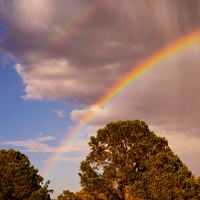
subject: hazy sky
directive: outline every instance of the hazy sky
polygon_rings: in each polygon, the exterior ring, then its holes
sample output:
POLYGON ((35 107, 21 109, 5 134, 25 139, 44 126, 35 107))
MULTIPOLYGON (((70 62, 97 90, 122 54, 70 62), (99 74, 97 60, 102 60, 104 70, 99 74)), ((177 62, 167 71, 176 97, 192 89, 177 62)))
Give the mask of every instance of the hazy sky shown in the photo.
MULTIPOLYGON (((46 166, 49 160, 69 133, 80 121, 84 114, 94 109, 93 104, 102 96, 138 63, 174 41, 188 34, 200 29, 200 0, 194 0, 65 0, 0 0, 0 138, 0 148, 14 148, 26 154, 42 175, 46 176, 46 166)), ((98 128, 113 120, 128 119, 140 119, 146 121, 152 129, 167 138, 171 147, 189 167, 196 176, 200 176, 200 122, 200 78, 200 40, 179 54, 164 60, 147 73, 143 74, 127 88, 104 107, 98 109, 94 118, 77 138, 68 142, 64 154, 46 178, 51 180, 51 186, 55 191, 55 196, 64 189, 79 190, 79 182, 78 171, 80 162, 88 152, 87 142, 90 135, 95 134, 98 128)))

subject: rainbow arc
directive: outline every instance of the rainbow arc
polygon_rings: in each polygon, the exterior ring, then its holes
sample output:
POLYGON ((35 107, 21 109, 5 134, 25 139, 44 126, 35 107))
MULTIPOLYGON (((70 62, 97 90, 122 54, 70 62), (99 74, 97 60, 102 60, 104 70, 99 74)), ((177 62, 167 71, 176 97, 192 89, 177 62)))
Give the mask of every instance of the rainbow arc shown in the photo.
POLYGON ((81 122, 76 126, 68 133, 66 137, 60 145, 60 149, 59 147, 58 150, 47 163, 44 170, 48 176, 51 171, 55 166, 59 159, 53 159, 56 158, 61 158, 64 153, 67 146, 71 142, 82 133, 80 132, 91 123, 94 118, 95 120, 96 110, 97 110, 106 106, 114 98, 120 93, 125 90, 128 86, 145 73, 151 70, 155 67, 160 63, 176 55, 181 53, 190 46, 194 44, 200 40, 200 31, 195 31, 183 37, 168 45, 164 48, 154 53, 149 57, 145 59, 131 69, 129 73, 128 73, 123 77, 121 79, 118 83, 109 89, 91 108, 93 108, 91 112, 87 112, 82 118, 81 122))

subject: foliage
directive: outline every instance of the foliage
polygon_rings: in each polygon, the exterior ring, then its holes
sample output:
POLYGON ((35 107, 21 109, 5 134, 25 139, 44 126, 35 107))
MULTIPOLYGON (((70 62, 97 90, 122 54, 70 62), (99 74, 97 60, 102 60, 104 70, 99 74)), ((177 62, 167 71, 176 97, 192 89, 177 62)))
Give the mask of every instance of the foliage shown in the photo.
POLYGON ((70 190, 66 190, 62 192, 64 193, 58 196, 58 200, 80 200, 80 199, 77 195, 72 192, 68 191, 70 190))
POLYGON ((43 188, 41 185, 43 181, 43 178, 39 175, 37 174, 38 170, 33 167, 30 163, 27 157, 23 154, 17 151, 10 149, 12 150, 0 150, 0 199, 8 200, 12 199, 13 200, 34 200, 32 199, 46 200, 50 199, 48 192, 48 186, 49 182, 47 182, 43 188))
POLYGON ((82 189, 83 190, 81 190, 78 192, 74 193, 68 190, 63 191, 63 193, 62 194, 58 196, 58 200, 91 200, 95 199, 91 197, 89 193, 82 189))
POLYGON ((92 200, 92 199, 89 193, 82 189, 83 190, 81 190, 78 192, 76 194, 80 200, 92 200))
POLYGON ((79 174, 81 179, 81 184, 84 190, 89 193, 91 199, 106 199, 110 200, 137 199, 200 199, 200 193, 199 180, 196 180, 192 174, 176 155, 171 151, 165 138, 159 137, 149 130, 148 126, 144 122, 137 120, 133 121, 120 121, 108 124, 105 128, 98 130, 96 138, 91 136, 89 144, 91 148, 91 151, 84 161, 82 161, 79 174))

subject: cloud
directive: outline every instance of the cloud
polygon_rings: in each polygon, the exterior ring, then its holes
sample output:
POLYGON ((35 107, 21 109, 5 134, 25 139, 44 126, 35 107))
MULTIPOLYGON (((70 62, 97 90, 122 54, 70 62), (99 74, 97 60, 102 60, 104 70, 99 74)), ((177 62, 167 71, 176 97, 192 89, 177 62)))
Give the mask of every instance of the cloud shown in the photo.
POLYGON ((176 130, 188 134, 199 135, 198 131, 191 133, 192 128, 200 129, 198 120, 200 116, 198 109, 200 99, 199 86, 199 47, 188 48, 180 55, 159 64, 152 70, 143 75, 122 93, 105 107, 95 110, 93 105, 114 85, 139 62, 176 39, 199 28, 200 24, 199 0, 188 1, 188 0, 177 1, 171 0, 166 1, 152 0, 134 0, 120 1, 116 4, 114 0, 107 1, 103 0, 90 1, 82 0, 57 1, 49 0, 37 0, 28 4, 26 0, 17 1, 2 1, 1 10, 2 19, 6 25, 5 39, 1 41, 2 49, 16 57, 20 62, 16 65, 16 69, 24 84, 24 99, 29 100, 57 100, 64 99, 68 102, 74 102, 84 105, 82 109, 75 109, 71 114, 71 118, 80 121, 84 118, 85 113, 95 114, 93 125, 102 125, 112 120, 137 118, 145 120, 148 124, 161 127, 170 131, 176 130))
POLYGON ((76 156, 65 156, 67 155, 60 157, 61 156, 57 156, 51 157, 51 158, 44 161, 44 163, 48 163, 47 164, 51 162, 58 162, 56 161, 63 162, 80 162, 87 156, 83 154, 82 155, 76 156))
POLYGON ((54 111, 59 118, 64 118, 65 116, 65 111, 63 110, 57 110, 55 111, 54 111))
POLYGON ((97 94, 97 93, 104 88, 98 83, 94 85, 93 84, 96 71, 92 71, 93 76, 87 77, 89 76, 82 76, 82 69, 81 71, 72 66, 64 59, 56 60, 51 59, 47 60, 41 60, 37 63, 35 63, 28 67, 21 64, 17 64, 16 67, 17 73, 21 76, 23 81, 25 85, 25 90, 26 94, 25 94, 24 98, 28 100, 31 99, 37 100, 48 99, 52 100, 63 99, 66 97, 74 99, 82 99, 83 102, 87 95, 88 96, 97 94), (69 94, 69 96, 66 95, 69 94))
POLYGON ((84 120, 86 116, 88 117, 92 117, 97 115, 97 113, 101 113, 101 108, 97 105, 93 105, 95 106, 91 106, 87 108, 82 109, 78 109, 72 110, 72 112, 70 114, 71 119, 79 122, 80 123, 84 123, 84 120))
POLYGON ((32 152, 45 153, 56 153, 60 154, 61 153, 84 152, 88 150, 87 144, 87 140, 85 139, 80 139, 68 144, 64 147, 65 146, 51 146, 45 143, 46 142, 52 141, 56 139, 55 137, 51 136, 42 136, 44 137, 32 138, 34 139, 20 140, 16 140, 4 141, 0 142, 0 145, 3 146, 7 146, 18 147, 22 148, 22 151, 32 152))
POLYGON ((84 0, 66 1, 60 0, 59 3, 52 0, 37 0, 33 2, 24 0, 14 1, 8 1, 2 0, 1 14, 7 27, 6 32, 6 38, 2 42, 2 47, 5 51, 9 52, 21 61, 16 68, 24 83, 25 87, 25 98, 38 100, 46 99, 55 100, 64 98, 73 99, 79 102, 93 103, 103 94, 107 91, 108 87, 114 84, 137 63, 141 60, 170 42, 183 35, 196 29, 200 24, 200 14, 198 9, 200 2, 195 0, 189 3, 185 0, 180 3, 177 1, 152 1, 138 0, 119 1, 117 5, 114 0, 108 2, 104 0, 88 1, 84 0))
POLYGON ((47 0, 37 1, 39 0, 34 1, 30 1, 22 0, 17 1, 13 0, 15 1, 3 1, 3 5, 4 7, 3 12, 7 12, 3 14, 8 19, 10 23, 16 23, 16 27, 17 26, 21 28, 25 28, 27 30, 34 31, 38 31, 46 27, 50 21, 51 19, 53 8, 51 3, 52 2, 47 0), (24 18, 25 15, 28 18, 24 18))
POLYGON ((0 59, 1 61, 0 66, 0 70, 4 68, 9 64, 11 64, 14 60, 13 56, 10 54, 11 53, 1 51, 1 48, 0 50, 0 59))
POLYGON ((0 142, 0 145, 5 146, 9 146, 20 147, 25 148, 22 150, 26 151, 31 152, 45 152, 47 153, 54 152, 55 148, 53 148, 48 145, 42 142, 44 142, 49 141, 55 139, 51 136, 47 136, 49 137, 39 137, 35 139, 21 140, 16 140, 6 141, 0 142))
POLYGON ((146 121, 150 125, 162 127, 163 130, 174 131, 182 131, 183 134, 199 135, 198 130, 200 130, 198 119, 200 118, 200 114, 198 108, 200 101, 200 95, 199 91, 200 83, 198 76, 200 72, 198 51, 199 53, 199 43, 184 52, 183 54, 162 62, 148 73, 142 75, 139 79, 135 80, 132 84, 105 106, 94 110, 94 107, 90 107, 81 109, 76 109, 71 112, 71 118, 80 121, 86 116, 90 115, 94 115, 91 123, 94 125, 103 125, 113 120, 136 119, 141 119, 146 121), (197 131, 190 131, 194 129, 195 127, 197 131))
POLYGON ((53 136, 42 136, 37 138, 36 137, 35 141, 42 142, 51 141, 57 139, 53 136))

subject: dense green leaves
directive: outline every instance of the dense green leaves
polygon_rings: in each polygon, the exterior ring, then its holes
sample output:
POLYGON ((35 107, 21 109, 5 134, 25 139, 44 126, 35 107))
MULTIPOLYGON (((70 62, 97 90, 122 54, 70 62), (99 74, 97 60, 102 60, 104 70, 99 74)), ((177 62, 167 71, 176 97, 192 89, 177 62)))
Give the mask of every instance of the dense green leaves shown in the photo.
POLYGON ((109 199, 107 200, 139 199, 200 199, 200 192, 199 183, 187 168, 175 154, 171 151, 165 138, 159 137, 149 130, 147 125, 143 122, 138 120, 133 121, 120 121, 108 124, 105 128, 99 130, 96 137, 91 137, 90 143, 91 151, 84 161, 80 165, 80 174, 82 188, 89 193, 92 199, 109 199))
POLYGON ((64 193, 58 196, 58 200, 80 200, 77 195, 72 192, 71 192, 68 190, 62 192, 64 193))
POLYGON ((82 190, 78 192, 74 193, 68 190, 64 190, 62 194, 58 196, 58 200, 93 200, 89 194, 89 193, 83 190, 82 190))
MULTIPOLYGON (((136 120, 134 121, 120 121, 108 124, 105 128, 98 130, 96 137, 91 137, 89 144, 91 149, 89 155, 81 162, 80 171, 81 184, 83 188, 80 192, 73 193, 68 190, 64 191, 58 198, 58 200, 149 200, 200 200, 200 178, 195 179, 193 175, 177 156, 171 151, 165 138, 159 137, 149 130, 148 126, 142 121, 136 120)), ((37 170, 31 164, 26 156, 17 151, 11 150, 0 150, 0 200, 50 200, 48 187, 49 181, 42 187, 43 178, 39 175, 37 170)))
POLYGON ((34 200, 32 199, 45 200, 50 199, 47 188, 48 184, 43 187, 41 187, 42 181, 43 183, 43 178, 39 175, 37 174, 38 172, 30 163, 28 159, 25 155, 20 153, 20 152, 12 150, 0 150, 0 199, 5 200, 34 200))

